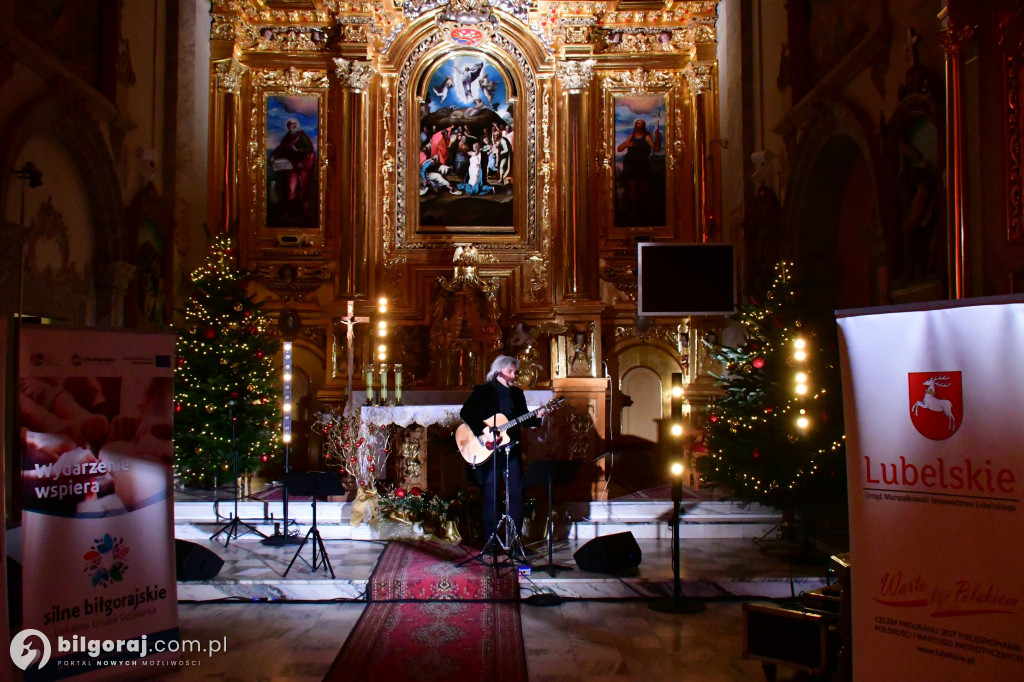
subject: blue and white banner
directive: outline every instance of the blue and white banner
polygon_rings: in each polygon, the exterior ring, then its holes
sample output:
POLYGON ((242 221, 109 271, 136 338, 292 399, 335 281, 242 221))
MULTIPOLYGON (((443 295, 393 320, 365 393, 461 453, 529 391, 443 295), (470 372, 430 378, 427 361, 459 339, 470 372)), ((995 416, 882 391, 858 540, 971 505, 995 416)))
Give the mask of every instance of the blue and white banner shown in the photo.
POLYGON ((838 316, 842 358, 850 513, 854 680, 950 680, 988 682, 1024 680, 1024 410, 1024 364, 1019 359, 1024 343, 1024 300, 1016 297, 955 302, 931 307, 905 307, 842 312, 838 316))

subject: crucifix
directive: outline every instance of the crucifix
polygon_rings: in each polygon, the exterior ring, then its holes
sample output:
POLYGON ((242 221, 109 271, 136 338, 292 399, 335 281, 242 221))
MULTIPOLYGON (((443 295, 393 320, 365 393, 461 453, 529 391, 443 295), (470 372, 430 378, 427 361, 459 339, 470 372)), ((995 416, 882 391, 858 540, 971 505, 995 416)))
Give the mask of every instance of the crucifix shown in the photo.
POLYGON ((339 321, 347 326, 346 338, 347 354, 347 401, 351 404, 352 396, 353 374, 354 352, 354 327, 356 324, 369 322, 369 317, 356 317, 354 313, 354 301, 350 300, 347 303, 347 315, 339 321))

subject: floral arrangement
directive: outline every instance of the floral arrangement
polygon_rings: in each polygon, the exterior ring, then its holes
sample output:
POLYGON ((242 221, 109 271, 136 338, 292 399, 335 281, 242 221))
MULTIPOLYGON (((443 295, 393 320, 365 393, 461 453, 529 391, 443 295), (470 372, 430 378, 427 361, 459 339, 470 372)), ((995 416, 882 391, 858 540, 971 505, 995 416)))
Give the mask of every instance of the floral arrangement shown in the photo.
POLYGON ((328 465, 339 467, 341 475, 351 475, 358 487, 351 520, 352 525, 358 525, 363 521, 369 522, 378 516, 377 481, 379 476, 385 469, 386 461, 392 447, 392 432, 387 425, 375 425, 362 422, 357 415, 346 417, 332 411, 317 413, 312 429, 323 436, 324 457, 328 465))
POLYGON ((388 518, 417 527, 422 528, 423 532, 432 534, 452 542, 458 542, 462 539, 456 526, 461 504, 458 498, 448 501, 429 491, 424 491, 415 486, 408 489, 398 487, 381 495, 379 499, 380 512, 388 518))

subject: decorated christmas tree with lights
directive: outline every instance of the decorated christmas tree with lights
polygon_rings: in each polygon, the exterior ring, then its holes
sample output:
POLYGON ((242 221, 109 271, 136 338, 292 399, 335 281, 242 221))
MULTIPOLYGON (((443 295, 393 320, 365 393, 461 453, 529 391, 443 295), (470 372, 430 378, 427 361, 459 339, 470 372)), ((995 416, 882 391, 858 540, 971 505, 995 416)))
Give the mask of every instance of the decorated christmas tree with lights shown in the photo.
POLYGON ((244 272, 233 266, 234 255, 229 236, 219 235, 212 240, 206 263, 190 275, 194 290, 184 309, 184 324, 178 331, 175 379, 175 472, 181 483, 189 487, 206 488, 233 482, 237 455, 237 475, 243 477, 255 472, 277 454, 280 447, 281 401, 280 371, 274 366, 281 343, 268 333, 269 321, 261 312, 261 306, 247 294, 244 272))
POLYGON ((802 511, 845 490, 842 411, 838 356, 827 332, 836 325, 833 319, 812 320, 793 281, 791 263, 776 264, 774 281, 761 301, 742 306, 737 318, 746 333, 742 346, 711 345, 711 357, 721 363, 722 371, 715 379, 725 394, 710 405, 704 420, 705 445, 709 455, 699 462, 704 483, 731 490, 738 498, 765 503, 787 511, 802 511))

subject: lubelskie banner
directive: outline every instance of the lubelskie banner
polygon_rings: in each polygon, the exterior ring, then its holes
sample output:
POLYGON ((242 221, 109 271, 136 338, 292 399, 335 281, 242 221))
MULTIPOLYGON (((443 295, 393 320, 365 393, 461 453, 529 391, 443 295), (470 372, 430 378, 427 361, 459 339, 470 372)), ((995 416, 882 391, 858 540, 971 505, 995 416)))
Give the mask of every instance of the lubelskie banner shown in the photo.
POLYGON ((178 626, 172 503, 173 335, 124 331, 43 326, 22 328, 19 346, 18 408, 22 453, 21 477, 23 574, 23 640, 41 653, 25 672, 27 680, 49 680, 84 675, 90 678, 152 674, 137 663, 141 660, 177 657, 161 653, 167 642, 178 639, 178 626), (42 643, 30 643, 28 631, 42 643))
POLYGON ((1024 515, 1021 496, 1024 480, 1024 366, 1020 359, 1024 342, 1024 299, 1018 296, 950 302, 939 305, 838 312, 846 425, 850 523, 853 680, 950 680, 987 682, 1024 680, 1024 515))

